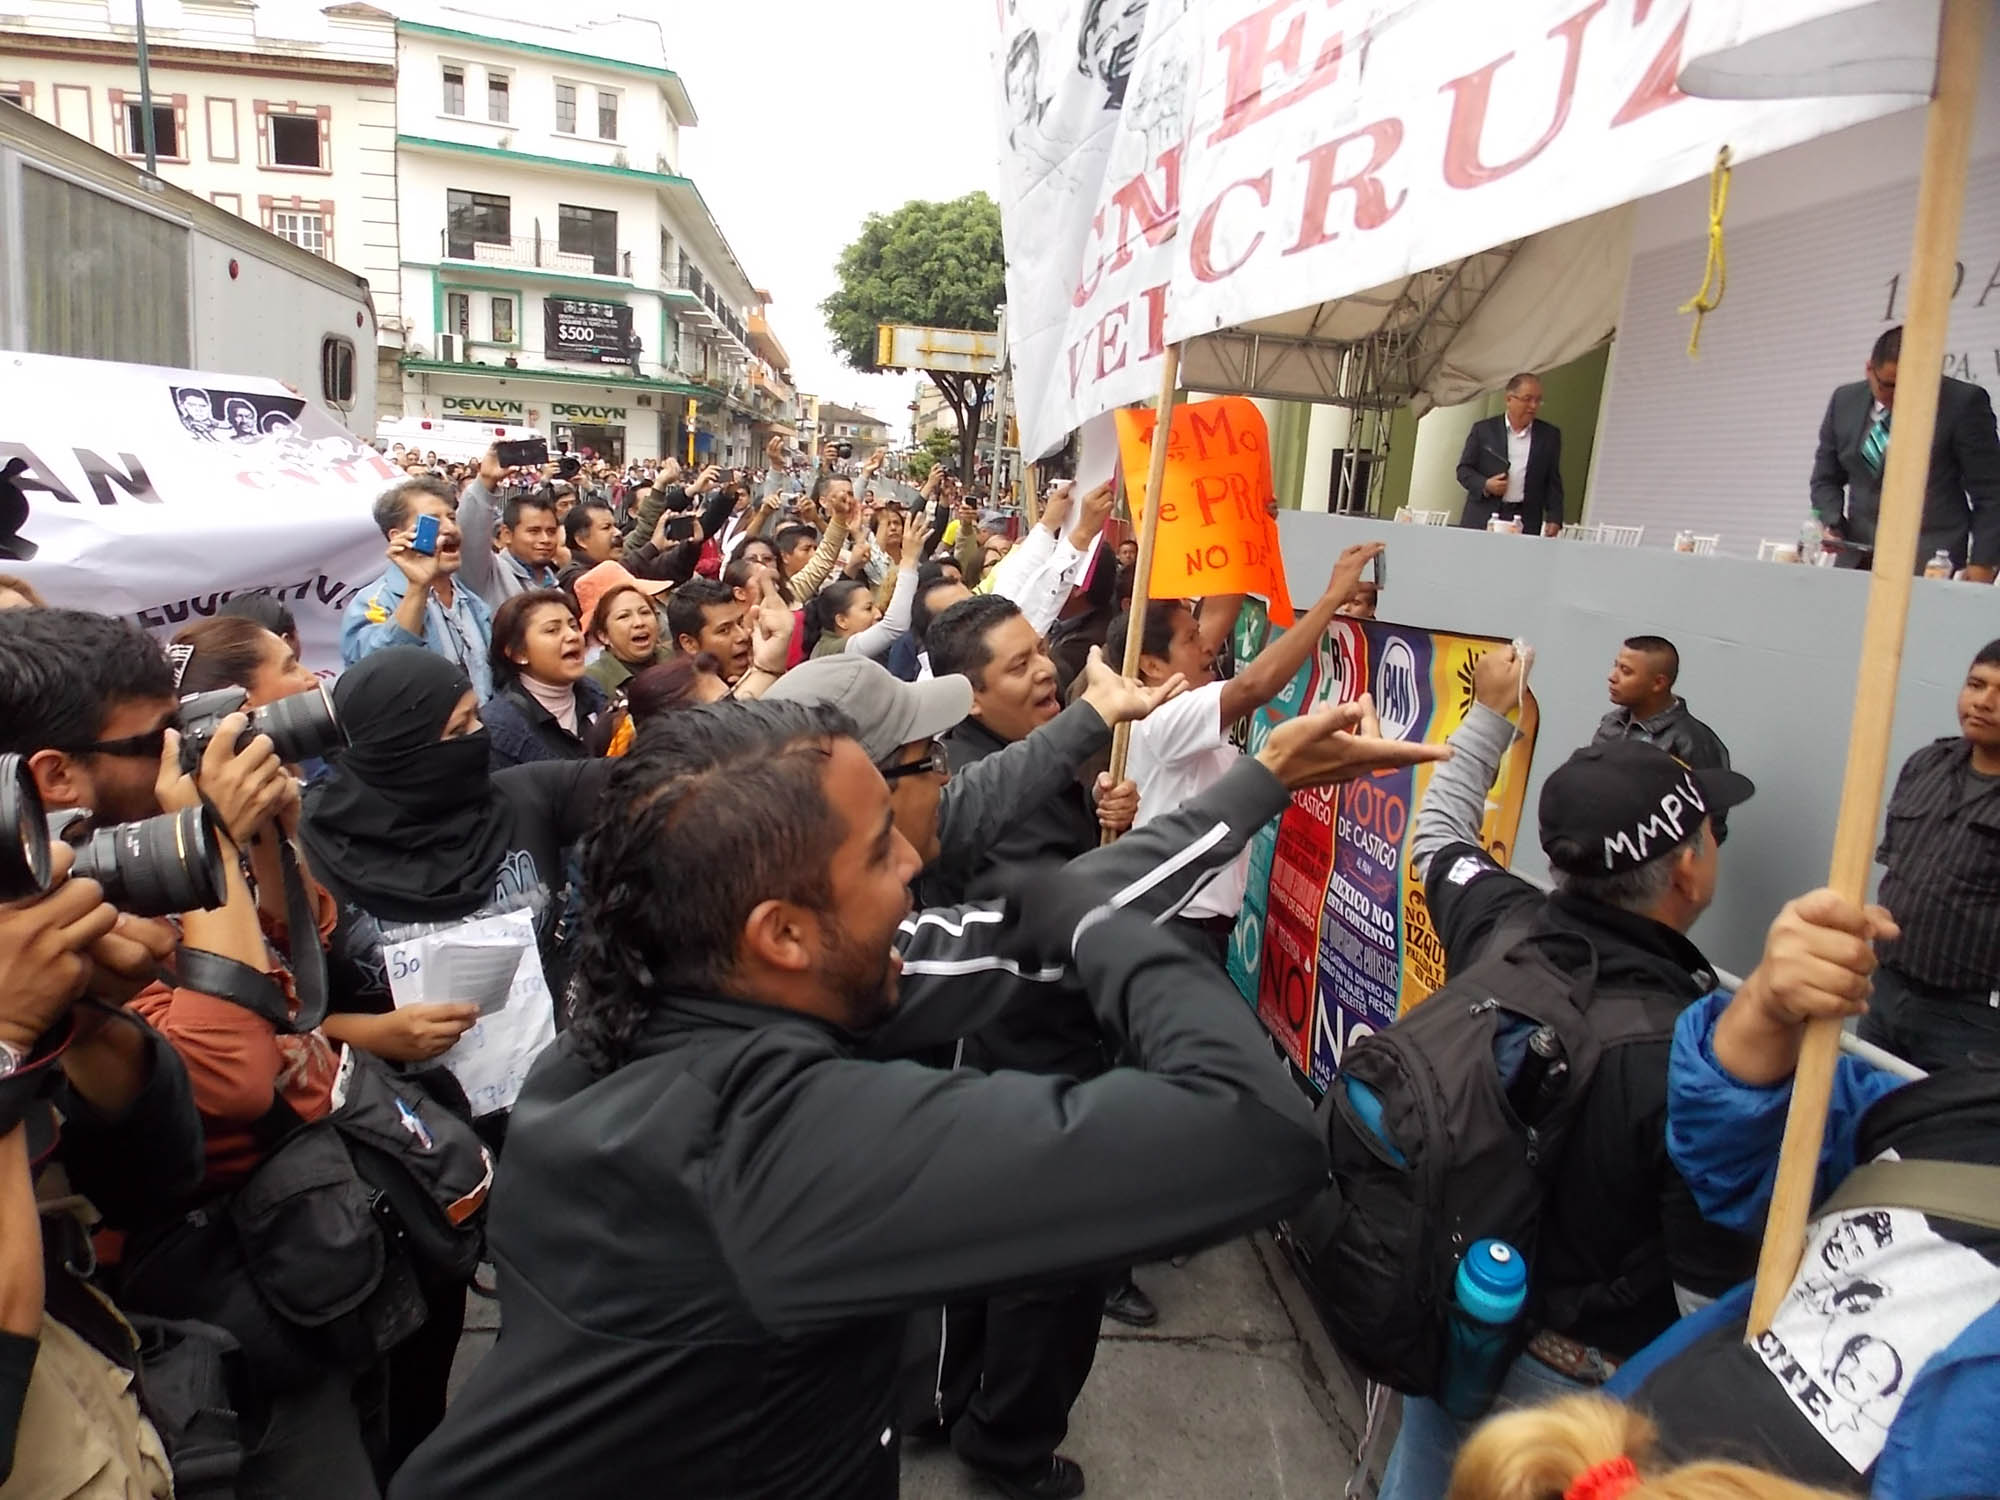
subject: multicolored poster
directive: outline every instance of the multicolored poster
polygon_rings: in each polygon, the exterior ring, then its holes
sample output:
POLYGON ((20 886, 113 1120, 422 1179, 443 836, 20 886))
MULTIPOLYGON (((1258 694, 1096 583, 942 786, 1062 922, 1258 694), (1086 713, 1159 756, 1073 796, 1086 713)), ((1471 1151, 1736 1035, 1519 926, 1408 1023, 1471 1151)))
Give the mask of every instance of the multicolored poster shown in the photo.
MULTIPOLYGON (((1330 790, 1299 792, 1276 824, 1260 832, 1251 845, 1251 882, 1229 952, 1229 974, 1296 1066, 1320 1090, 1327 1085, 1349 1040, 1384 1027, 1444 982, 1443 954, 1406 852, 1414 815, 1432 767, 1393 770, 1330 790)), ((1328 702, 1339 703, 1372 692, 1385 735, 1442 743, 1472 708, 1472 663, 1502 641, 1343 618, 1334 624, 1295 679, 1251 720, 1246 743, 1253 754, 1277 724, 1328 702)), ((1488 801, 1482 841, 1499 863, 1509 863, 1520 821, 1533 748, 1533 732, 1514 742, 1488 801)), ((1269 622, 1253 601, 1242 611, 1235 646, 1238 661, 1254 656, 1268 636, 1269 622)))

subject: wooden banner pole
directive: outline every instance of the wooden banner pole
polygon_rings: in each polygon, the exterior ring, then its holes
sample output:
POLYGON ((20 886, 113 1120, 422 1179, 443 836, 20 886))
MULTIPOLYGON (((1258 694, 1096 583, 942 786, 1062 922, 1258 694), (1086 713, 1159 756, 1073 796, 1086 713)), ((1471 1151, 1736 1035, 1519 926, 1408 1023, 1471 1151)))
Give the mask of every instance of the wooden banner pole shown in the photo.
MULTIPOLYGON (((1155 426, 1150 447, 1144 519, 1141 525, 1130 614, 1120 672, 1127 677, 1136 676, 1144 637, 1143 627, 1160 512, 1158 498, 1163 488, 1172 416, 1177 395, 1180 359, 1179 345, 1169 345, 1163 355, 1155 426)), ((1114 784, 1124 779, 1130 739, 1130 723, 1122 723, 1114 728, 1109 776, 1114 784)), ((1107 830, 1101 841, 1108 844, 1117 836, 1107 830)))
MULTIPOLYGON (((1888 756, 1943 360, 1988 0, 1943 0, 1936 87, 1928 112, 1908 285, 1909 295, 1849 743, 1829 878, 1830 887, 1856 903, 1864 899, 1888 756)), ((1747 1333, 1754 1338, 1767 1331, 1800 1263, 1838 1052, 1839 1023, 1832 1020, 1810 1024, 1803 1040, 1761 1253, 1747 1333)))

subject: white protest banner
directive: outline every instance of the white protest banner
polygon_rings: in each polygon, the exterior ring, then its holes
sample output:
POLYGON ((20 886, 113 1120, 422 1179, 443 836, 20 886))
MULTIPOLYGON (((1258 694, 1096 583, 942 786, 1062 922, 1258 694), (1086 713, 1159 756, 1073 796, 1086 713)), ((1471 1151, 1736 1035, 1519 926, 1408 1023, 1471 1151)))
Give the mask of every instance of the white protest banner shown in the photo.
POLYGON ((6 352, 0 355, 0 571, 21 575, 55 605, 126 615, 165 638, 191 621, 209 616, 232 594, 265 591, 284 599, 297 619, 306 664, 326 676, 338 671, 341 612, 386 566, 383 540, 371 521, 371 503, 397 472, 314 403, 274 380, 6 352))
POLYGON ((1002 205, 1008 252, 1008 326, 1018 384, 1023 452, 1043 454, 1094 413, 1151 396, 1165 345, 1366 291, 1668 188, 1707 173, 1722 144, 1740 161, 1910 105, 1906 97, 1738 102, 1688 98, 1675 87, 1687 0, 1189 0, 996 0, 1003 143, 1002 205))

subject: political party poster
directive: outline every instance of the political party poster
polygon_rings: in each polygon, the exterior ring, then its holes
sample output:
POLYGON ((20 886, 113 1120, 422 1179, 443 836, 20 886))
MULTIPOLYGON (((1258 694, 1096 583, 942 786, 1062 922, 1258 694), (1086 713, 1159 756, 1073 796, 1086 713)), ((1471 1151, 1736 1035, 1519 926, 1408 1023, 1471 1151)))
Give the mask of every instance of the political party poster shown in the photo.
MULTIPOLYGON (((1227 957, 1230 976, 1301 1073, 1323 1090, 1349 1041, 1385 1027, 1444 982, 1443 956, 1420 885, 1408 866, 1408 846, 1416 809, 1433 768, 1429 765, 1386 772, 1334 788, 1298 792, 1276 822, 1251 842, 1251 881, 1227 957)), ((1472 663, 1503 642, 1382 622, 1339 618, 1286 689, 1252 717, 1245 744, 1253 754, 1276 725, 1317 707, 1372 693, 1385 736, 1442 743, 1472 707, 1472 663)), ((1520 824, 1533 747, 1532 732, 1512 745, 1488 801, 1481 841, 1501 864, 1509 863, 1520 824)), ((1272 628, 1262 610, 1246 603, 1234 643, 1238 661, 1256 655, 1272 628)))
POLYGON ((371 503, 397 472, 374 450, 288 386, 274 380, 8 352, 0 355, 0 571, 20 575, 53 604, 129 616, 165 640, 187 623, 210 616, 234 593, 268 592, 283 599, 297 619, 305 662, 324 676, 338 671, 340 618, 348 603, 386 568, 384 541, 371 520, 371 503))
MULTIPOLYGON (((1515 0, 1014 0, 993 0, 992 69, 1001 140, 1000 201, 1007 248, 1008 329, 1024 454, 1045 454, 1092 415, 1153 396, 1165 347, 1364 293, 1351 308, 1314 322, 1312 360, 1375 334, 1413 276, 1704 176, 1725 143, 1737 163, 1910 105, 1908 97, 1719 100, 1690 97, 1676 86, 1691 0, 1515 0)), ((1595 328, 1564 359, 1602 340, 1595 328)))

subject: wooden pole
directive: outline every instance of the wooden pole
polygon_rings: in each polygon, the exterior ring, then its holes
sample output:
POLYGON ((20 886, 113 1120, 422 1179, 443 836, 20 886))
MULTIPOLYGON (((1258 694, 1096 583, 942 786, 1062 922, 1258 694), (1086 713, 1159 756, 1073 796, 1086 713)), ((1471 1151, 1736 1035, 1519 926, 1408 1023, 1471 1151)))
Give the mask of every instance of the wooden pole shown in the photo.
MULTIPOLYGON (((1908 284, 1910 294, 1882 495, 1844 782, 1840 800, 1829 885, 1855 903, 1865 896, 1888 755, 1943 359, 1988 0, 1943 0, 1936 87, 1928 114, 1908 284)), ((1767 1331, 1800 1263, 1838 1051, 1839 1022, 1829 1020, 1810 1024, 1803 1040, 1760 1258, 1747 1333, 1753 1338, 1767 1331)))
POLYGON ((1040 480, 1040 464, 1026 465, 1026 485, 1023 505, 1024 521, 1024 535, 1039 523, 1041 506, 1039 500, 1040 480))
MULTIPOLYGON (((1148 600, 1150 573, 1154 556, 1168 446, 1179 375, 1180 346, 1169 345, 1163 355, 1155 426, 1150 447, 1144 519, 1141 525, 1132 600, 1120 672, 1128 678, 1137 674, 1144 634, 1143 624, 1148 600)), ((1113 783, 1124 780, 1131 728, 1129 722, 1114 727, 1109 774, 1113 783)), ((1102 842, 1113 842, 1116 835, 1106 830, 1102 842)))

